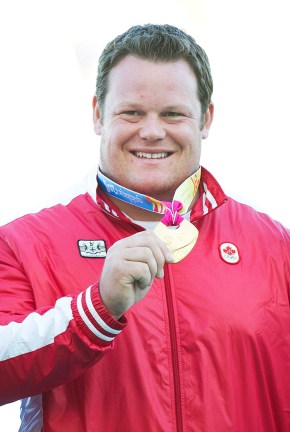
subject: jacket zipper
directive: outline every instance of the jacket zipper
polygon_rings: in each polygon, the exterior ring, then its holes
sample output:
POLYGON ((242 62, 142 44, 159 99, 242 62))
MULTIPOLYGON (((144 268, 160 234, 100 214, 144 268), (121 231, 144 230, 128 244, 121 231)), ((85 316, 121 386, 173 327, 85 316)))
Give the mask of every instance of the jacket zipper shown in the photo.
POLYGON ((174 311, 172 293, 170 287, 170 278, 168 264, 165 268, 164 276, 165 286, 166 299, 167 303, 169 324, 172 359, 173 374, 174 390, 175 401, 176 421, 176 432, 183 432, 182 408, 181 403, 181 393, 180 378, 178 357, 176 329, 174 311))

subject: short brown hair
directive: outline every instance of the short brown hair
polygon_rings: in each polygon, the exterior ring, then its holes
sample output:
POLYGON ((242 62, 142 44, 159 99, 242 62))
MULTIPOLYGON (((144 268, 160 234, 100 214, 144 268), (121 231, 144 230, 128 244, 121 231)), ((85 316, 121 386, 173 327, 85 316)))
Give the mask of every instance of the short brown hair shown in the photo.
POLYGON ((101 112, 102 111, 108 87, 108 76, 111 69, 127 55, 133 55, 140 58, 156 62, 168 62, 182 59, 186 60, 189 65, 193 70, 197 79, 199 100, 201 104, 202 116, 204 116, 210 103, 213 89, 213 84, 209 62, 208 58, 205 52, 196 42, 191 36, 180 29, 168 24, 161 25, 153 24, 148 24, 144 25, 137 25, 130 28, 125 32, 117 37, 106 45, 99 59, 96 86, 96 94, 101 112))

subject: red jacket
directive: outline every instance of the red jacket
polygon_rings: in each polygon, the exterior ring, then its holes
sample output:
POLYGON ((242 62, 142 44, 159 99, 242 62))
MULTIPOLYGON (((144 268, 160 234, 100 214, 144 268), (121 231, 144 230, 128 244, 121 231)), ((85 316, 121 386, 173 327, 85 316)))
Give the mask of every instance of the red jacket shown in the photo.
POLYGON ((99 298, 97 283, 100 278, 106 251, 113 243, 142 229, 125 218, 107 198, 96 203, 89 194, 77 196, 68 206, 59 205, 19 219, 0 228, 0 404, 36 395, 23 401, 23 423, 30 426, 29 431, 41 430, 41 408, 43 412, 43 432, 204 432, 290 432, 290 343, 289 280, 290 234, 285 228, 265 215, 226 197, 213 177, 203 168, 200 197, 191 214, 191 220, 199 230, 199 238, 192 252, 178 264, 166 265, 164 279, 156 280, 147 296, 127 312, 119 323, 107 313, 99 298))

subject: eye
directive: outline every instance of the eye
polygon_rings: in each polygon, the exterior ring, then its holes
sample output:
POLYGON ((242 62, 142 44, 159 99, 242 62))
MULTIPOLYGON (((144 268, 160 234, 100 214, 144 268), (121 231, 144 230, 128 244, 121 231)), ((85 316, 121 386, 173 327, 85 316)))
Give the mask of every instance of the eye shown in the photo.
POLYGON ((121 113, 122 115, 136 117, 136 116, 140 116, 140 113, 137 111, 131 110, 133 111, 125 111, 121 113))
POLYGON ((168 111, 170 112, 165 112, 164 111, 163 116, 166 117, 174 118, 183 116, 184 115, 178 112, 174 112, 168 111))
POLYGON ((138 111, 134 110, 131 110, 127 111, 123 111, 120 113, 120 117, 125 121, 129 122, 134 123, 138 122, 140 119, 142 114, 138 111))

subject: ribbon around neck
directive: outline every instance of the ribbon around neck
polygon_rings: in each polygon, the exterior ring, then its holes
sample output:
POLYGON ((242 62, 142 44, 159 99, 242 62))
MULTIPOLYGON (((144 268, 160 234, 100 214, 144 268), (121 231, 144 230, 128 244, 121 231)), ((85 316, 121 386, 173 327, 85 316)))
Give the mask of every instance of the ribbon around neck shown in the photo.
POLYGON ((160 221, 167 226, 179 226, 184 218, 181 216, 187 212, 198 190, 201 176, 201 166, 179 186, 175 192, 172 202, 160 201, 146 195, 144 195, 126 188, 111 180, 98 169, 97 179, 99 187, 107 194, 134 206, 156 213, 162 214, 165 216, 160 221))

